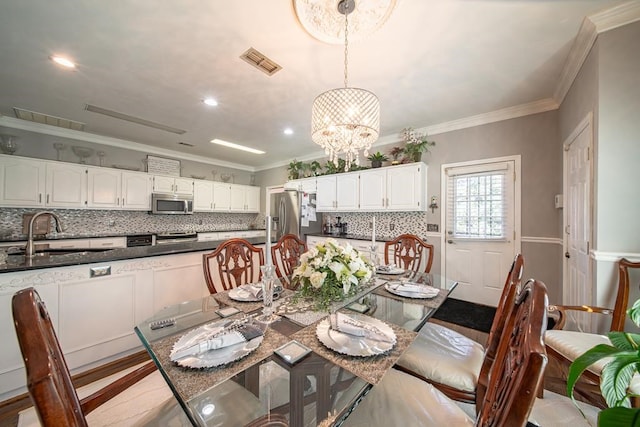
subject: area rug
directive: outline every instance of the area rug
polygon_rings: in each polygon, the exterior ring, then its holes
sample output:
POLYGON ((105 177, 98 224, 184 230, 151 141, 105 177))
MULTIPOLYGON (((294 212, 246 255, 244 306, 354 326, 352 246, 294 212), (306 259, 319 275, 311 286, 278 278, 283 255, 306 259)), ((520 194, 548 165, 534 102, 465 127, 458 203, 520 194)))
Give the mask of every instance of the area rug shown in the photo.
POLYGON ((487 333, 490 331, 494 316, 496 311, 496 307, 487 306, 473 303, 448 297, 432 317, 436 319, 487 333))

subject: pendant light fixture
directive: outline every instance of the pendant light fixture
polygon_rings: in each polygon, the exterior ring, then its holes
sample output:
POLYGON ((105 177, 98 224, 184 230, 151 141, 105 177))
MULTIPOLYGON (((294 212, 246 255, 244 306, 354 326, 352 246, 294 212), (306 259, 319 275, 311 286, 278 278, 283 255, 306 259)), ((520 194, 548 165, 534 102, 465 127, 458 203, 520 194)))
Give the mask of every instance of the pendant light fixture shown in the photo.
POLYGON ((348 15, 355 10, 355 0, 339 0, 337 9, 339 13, 344 15, 345 30, 344 35, 344 88, 332 89, 317 96, 312 106, 312 140, 323 148, 331 161, 338 165, 339 158, 343 155, 346 163, 344 170, 348 170, 352 163, 359 164, 359 151, 364 149, 364 157, 368 156, 368 151, 379 136, 380 110, 379 100, 375 94, 367 90, 348 87, 348 15))

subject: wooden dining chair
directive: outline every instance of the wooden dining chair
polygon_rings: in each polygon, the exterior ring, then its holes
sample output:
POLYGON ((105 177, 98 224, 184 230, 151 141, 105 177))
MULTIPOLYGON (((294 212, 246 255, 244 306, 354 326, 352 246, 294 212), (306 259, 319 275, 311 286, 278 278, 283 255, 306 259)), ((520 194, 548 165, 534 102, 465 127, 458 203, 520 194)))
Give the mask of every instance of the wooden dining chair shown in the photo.
MULTIPOLYGON (((640 272, 640 262, 632 262, 625 258, 618 260, 618 285, 614 307, 609 308, 590 306, 575 306, 549 305, 549 312, 557 315, 557 321, 553 328, 545 333, 545 342, 550 361, 560 373, 560 378, 547 378, 561 383, 566 386, 566 377, 570 365, 577 357, 596 345, 601 344, 610 344, 608 337, 604 335, 579 331, 563 330, 567 325, 567 320, 572 312, 589 313, 589 317, 595 314, 611 316, 610 331, 624 331, 625 322, 631 284, 629 273, 630 268, 640 272)), ((604 408, 605 403, 601 396, 599 385, 600 374, 608 360, 604 359, 589 367, 583 374, 574 391, 576 395, 581 397, 591 404, 604 408)), ((638 381, 633 381, 631 392, 636 395, 640 395, 640 385, 638 381)), ((632 402, 635 407, 640 407, 640 402, 636 397, 632 402)))
POLYGON ((228 240, 219 246, 212 252, 207 254, 203 254, 203 266, 205 278, 208 287, 211 294, 228 290, 244 284, 256 282, 260 280, 260 266, 264 264, 264 253, 262 249, 254 246, 245 239, 236 238, 228 240))
MULTIPOLYGON (((64 426, 68 427, 87 426, 86 415, 138 382, 156 370, 154 363, 149 362, 83 399, 79 398, 73 385, 71 376, 51 321, 44 303, 34 288, 28 288, 15 293, 12 299, 12 310, 15 328, 26 370, 28 391, 41 424, 45 427, 64 426)), ((189 422, 173 397, 171 397, 172 402, 166 401, 179 409, 171 414, 179 418, 179 422, 189 422)), ((162 410, 166 416, 166 404, 162 410)))
POLYGON ((463 402, 474 403, 483 398, 488 382, 488 375, 495 358, 500 341, 505 330, 505 325, 511 313, 516 297, 520 290, 524 261, 523 255, 517 254, 508 273, 490 330, 485 348, 475 341, 442 325, 429 322, 421 329, 415 340, 396 364, 396 368, 432 384, 451 399, 463 402))
POLYGON ((545 286, 541 281, 529 280, 514 302, 505 326, 507 332, 503 334, 497 349, 495 360, 491 367, 486 392, 475 404, 475 418, 471 417, 454 401, 448 398, 431 384, 392 368, 361 402, 342 425, 352 427, 370 427, 388 425, 388 420, 393 420, 393 425, 414 426, 503 426, 516 427, 525 425, 536 398, 536 391, 541 383, 547 360, 543 339, 546 322, 547 295, 545 286))
POLYGON ((271 253, 273 262, 276 268, 276 273, 278 277, 282 279, 285 284, 288 288, 292 287, 290 278, 293 273, 295 268, 299 265, 300 256, 308 250, 306 242, 303 241, 293 234, 286 234, 280 238, 276 244, 271 247, 271 253))
POLYGON ((417 272, 423 271, 429 274, 433 262, 434 246, 425 242, 418 236, 411 234, 402 234, 396 238, 385 243, 384 252, 384 261, 386 265, 393 264, 400 268, 417 272), (424 265, 424 270, 421 266, 424 265))

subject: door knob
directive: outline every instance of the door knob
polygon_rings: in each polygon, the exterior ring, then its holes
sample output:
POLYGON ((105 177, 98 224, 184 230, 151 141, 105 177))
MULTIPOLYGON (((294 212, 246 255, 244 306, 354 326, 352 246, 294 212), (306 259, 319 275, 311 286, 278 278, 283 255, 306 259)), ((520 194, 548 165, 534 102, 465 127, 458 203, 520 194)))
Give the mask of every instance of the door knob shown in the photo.
POLYGON ((449 244, 453 244, 454 243, 453 240, 447 240, 448 245, 449 244))
POLYGON ((565 252, 564 256, 566 256, 564 257, 568 259, 570 258, 570 254, 567 250, 567 252, 565 252))

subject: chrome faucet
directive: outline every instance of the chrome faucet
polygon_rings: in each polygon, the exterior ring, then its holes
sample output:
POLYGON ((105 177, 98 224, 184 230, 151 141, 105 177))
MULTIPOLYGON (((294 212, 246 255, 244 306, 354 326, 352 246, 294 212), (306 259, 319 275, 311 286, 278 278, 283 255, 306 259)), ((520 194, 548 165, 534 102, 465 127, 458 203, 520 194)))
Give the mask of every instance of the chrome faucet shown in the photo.
POLYGON ((62 223, 58 215, 53 212, 49 211, 42 211, 33 215, 29 223, 28 230, 28 238, 27 243, 25 247, 25 258, 33 258, 35 254, 33 239, 33 229, 35 220, 40 216, 45 215, 49 215, 54 218, 56 225, 56 232, 62 232, 63 230, 62 223))

